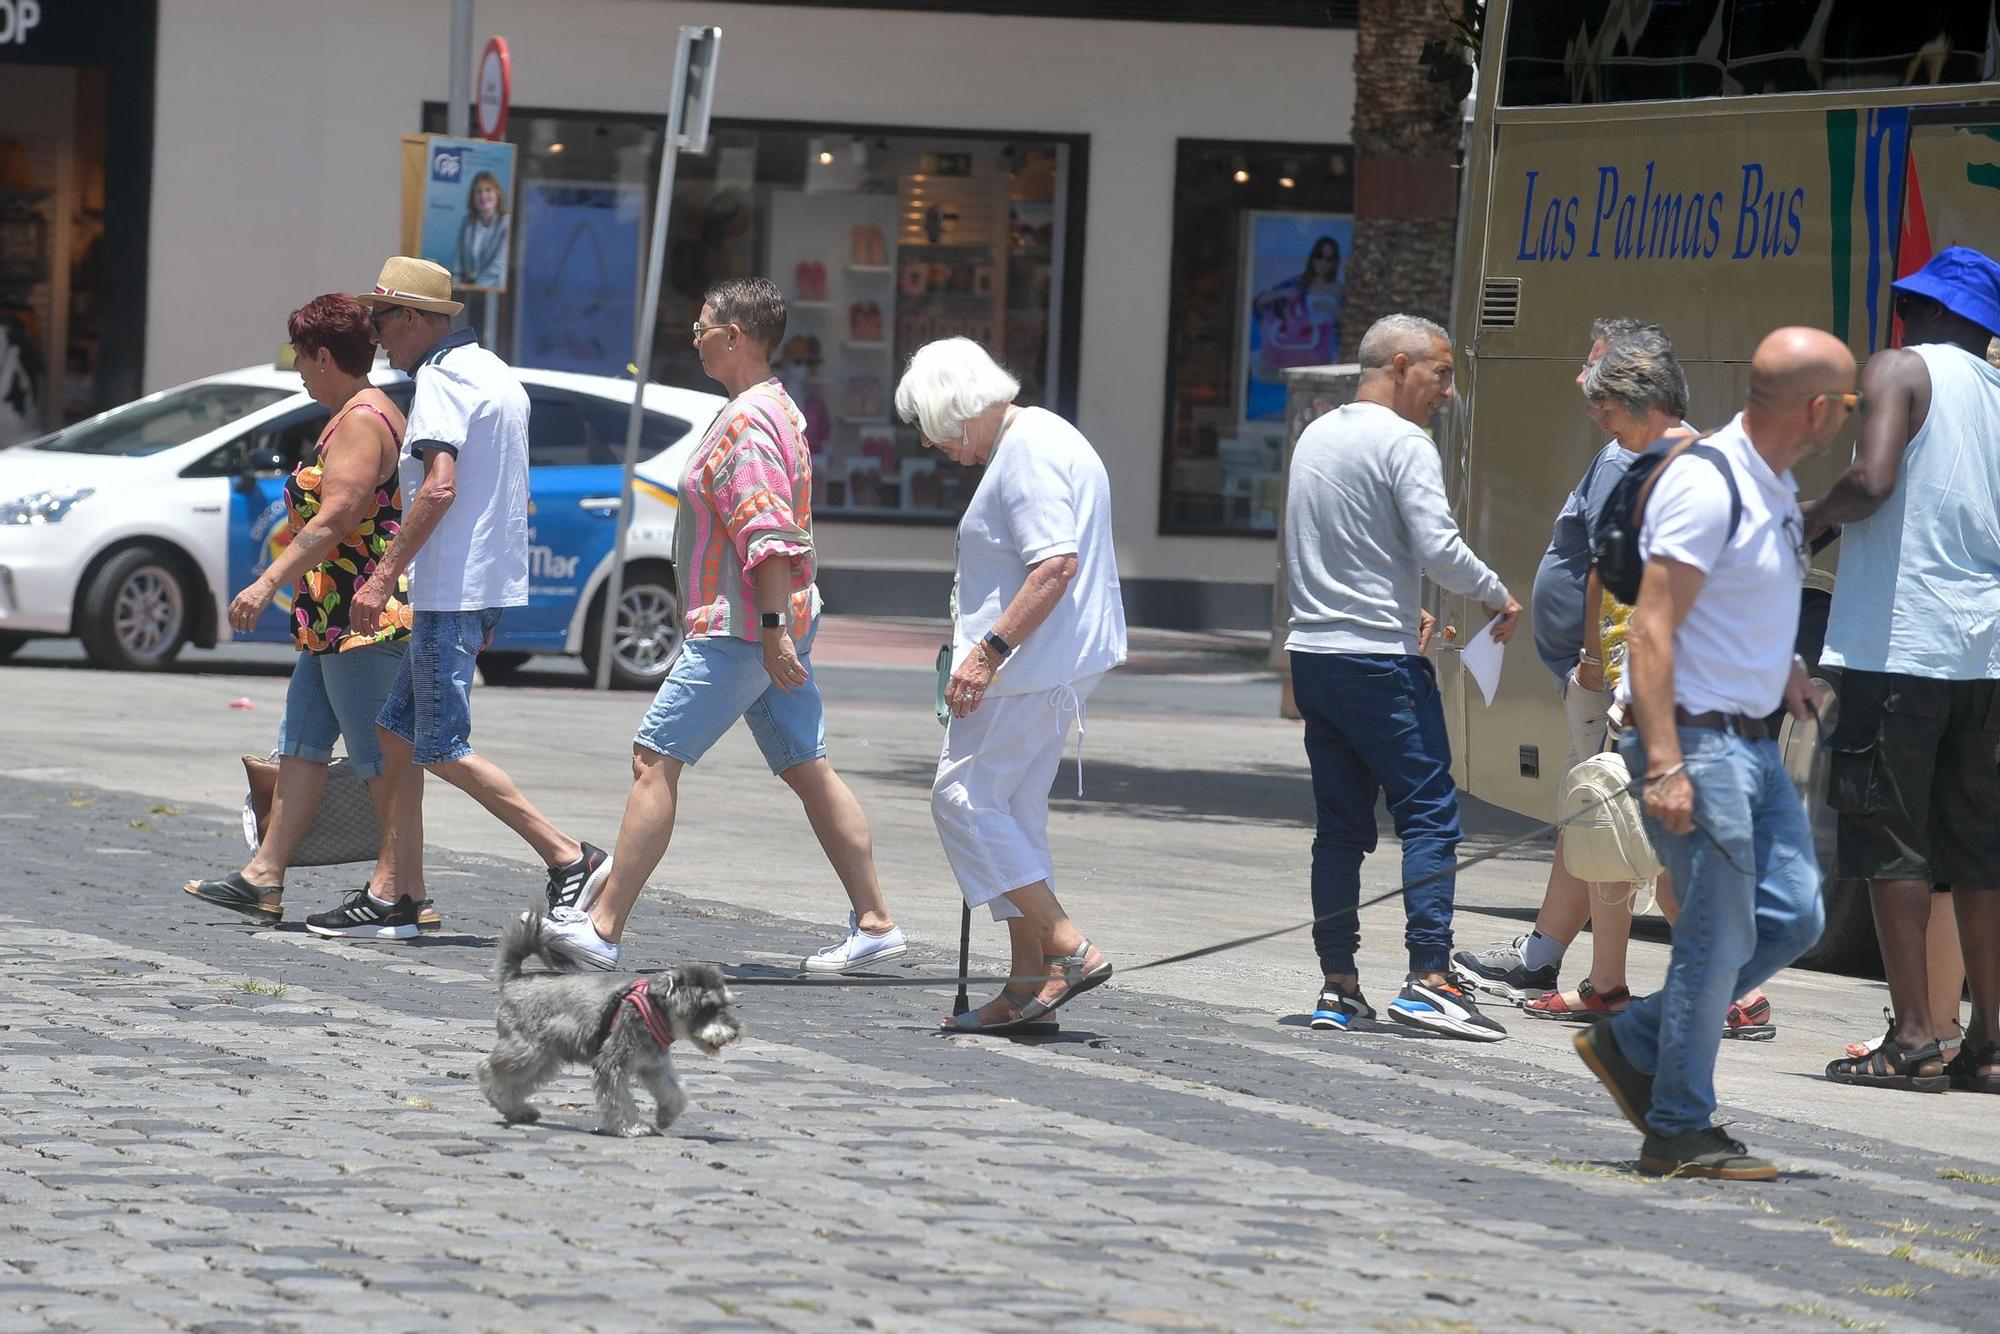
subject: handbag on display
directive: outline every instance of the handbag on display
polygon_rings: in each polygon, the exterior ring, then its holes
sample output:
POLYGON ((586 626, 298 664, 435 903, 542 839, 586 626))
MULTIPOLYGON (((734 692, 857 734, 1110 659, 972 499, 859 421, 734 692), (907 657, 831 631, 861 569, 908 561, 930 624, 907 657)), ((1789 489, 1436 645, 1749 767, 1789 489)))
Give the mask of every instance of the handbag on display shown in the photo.
POLYGON ((1635 912, 1650 911, 1651 903, 1637 902, 1653 888, 1663 867, 1645 831, 1639 799, 1632 793, 1628 764, 1616 750, 1608 750, 1586 758, 1569 771, 1562 784, 1560 814, 1565 820, 1589 807, 1588 812, 1564 828, 1563 855, 1566 868, 1579 879, 1594 884, 1630 884, 1635 912))
MULTIPOLYGON (((366 781, 358 776, 346 756, 330 762, 325 791, 311 826, 290 859, 288 866, 322 866, 375 860, 382 837, 366 781)), ((267 832, 279 768, 276 752, 268 756, 242 755, 248 786, 242 812, 244 837, 254 853, 267 832)))

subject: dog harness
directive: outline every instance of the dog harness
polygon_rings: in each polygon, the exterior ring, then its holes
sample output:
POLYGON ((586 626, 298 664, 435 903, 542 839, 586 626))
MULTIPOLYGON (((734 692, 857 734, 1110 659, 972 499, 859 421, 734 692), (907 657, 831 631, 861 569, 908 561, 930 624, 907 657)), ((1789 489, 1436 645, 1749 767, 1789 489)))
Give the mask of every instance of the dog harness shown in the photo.
MULTIPOLYGON (((651 994, 651 978, 640 978, 625 987, 616 995, 607 1011, 592 1050, 593 1058, 608 1037, 621 1009, 629 1006, 639 1017, 656 1043, 664 1049, 673 1041, 672 1029, 651 994)), ((673 985, 669 982, 666 989, 671 992, 673 985)))

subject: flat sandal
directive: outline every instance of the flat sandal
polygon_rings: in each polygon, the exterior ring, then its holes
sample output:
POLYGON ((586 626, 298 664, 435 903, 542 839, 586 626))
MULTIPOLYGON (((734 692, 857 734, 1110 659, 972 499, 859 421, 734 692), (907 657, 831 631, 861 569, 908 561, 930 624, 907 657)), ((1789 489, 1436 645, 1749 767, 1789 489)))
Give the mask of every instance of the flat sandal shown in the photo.
POLYGON ((1084 971, 1085 962, 1092 947, 1087 938, 1076 952, 1066 955, 1044 956, 1044 965, 1061 965, 1064 989, 1053 1001, 1044 1002, 1037 997, 1029 1000, 1022 1008, 1021 1020, 1030 1021, 1051 1013, 1079 995, 1109 980, 1115 971, 1108 960, 1088 972, 1084 971))

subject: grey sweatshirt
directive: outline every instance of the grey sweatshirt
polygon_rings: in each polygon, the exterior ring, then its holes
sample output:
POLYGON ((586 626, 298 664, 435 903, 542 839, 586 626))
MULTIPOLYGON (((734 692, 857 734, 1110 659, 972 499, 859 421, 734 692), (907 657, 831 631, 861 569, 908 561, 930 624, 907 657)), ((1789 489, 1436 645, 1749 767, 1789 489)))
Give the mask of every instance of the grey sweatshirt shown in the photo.
POLYGON ((1497 607, 1510 596, 1502 581, 1465 545, 1448 508, 1436 446, 1424 431, 1382 405, 1352 402, 1316 420, 1300 435, 1290 472, 1284 521, 1290 624, 1287 649, 1319 653, 1406 655, 1416 653, 1422 577, 1427 574, 1444 589, 1497 607))

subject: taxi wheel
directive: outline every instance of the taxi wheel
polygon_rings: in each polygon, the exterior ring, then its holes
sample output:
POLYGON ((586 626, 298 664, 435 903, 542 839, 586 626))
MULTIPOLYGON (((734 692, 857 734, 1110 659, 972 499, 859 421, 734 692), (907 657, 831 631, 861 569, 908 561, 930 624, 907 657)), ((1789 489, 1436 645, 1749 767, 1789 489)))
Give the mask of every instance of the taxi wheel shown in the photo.
MULTIPOLYGON (((680 610, 673 569, 661 562, 640 562, 628 568, 621 592, 610 677, 615 689, 655 690, 665 677, 677 651, 681 635, 680 610)), ((586 623, 584 658, 594 678, 597 670, 604 604, 601 592, 586 623)))
POLYGON ((117 553, 97 571, 84 598, 78 632, 89 657, 100 666, 117 670, 148 671, 166 668, 188 640, 193 616, 189 582, 178 560, 151 547, 139 546, 117 553))

